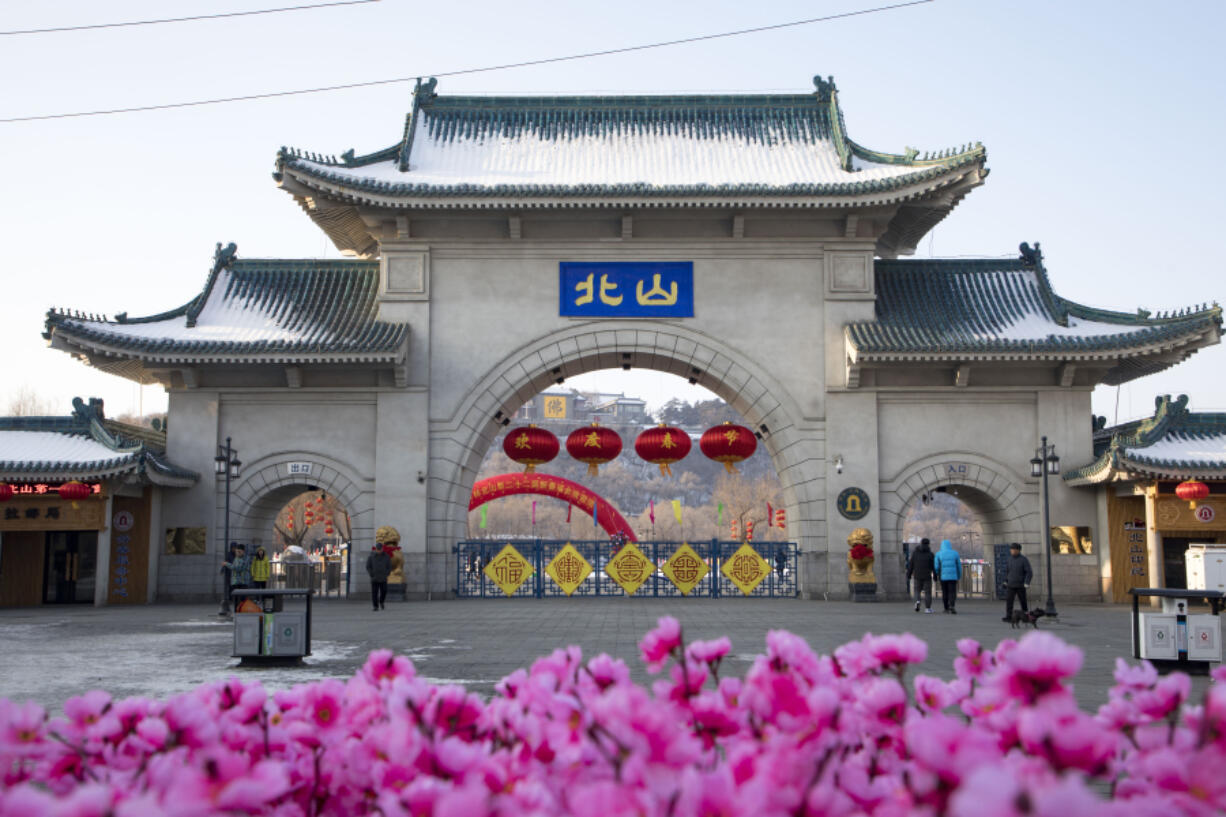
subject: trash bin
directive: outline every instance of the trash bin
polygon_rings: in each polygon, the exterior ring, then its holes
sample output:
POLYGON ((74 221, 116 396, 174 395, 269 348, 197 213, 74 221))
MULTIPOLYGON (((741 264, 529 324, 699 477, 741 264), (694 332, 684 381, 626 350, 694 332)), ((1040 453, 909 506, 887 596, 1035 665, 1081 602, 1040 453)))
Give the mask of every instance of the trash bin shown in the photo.
POLYGON ((233 656, 241 658, 245 662, 298 660, 311 654, 311 600, 313 593, 310 589, 241 589, 233 591, 236 610, 234 621, 233 656), (297 609, 285 610, 282 602, 302 599, 305 603, 297 609), (257 608, 247 613, 242 608, 257 608))
POLYGON ((325 563, 325 593, 331 593, 335 592, 339 594, 341 577, 341 565, 339 561, 335 560, 330 560, 325 563))
POLYGON ((308 590, 313 589, 313 565, 308 562, 285 563, 285 589, 308 590))

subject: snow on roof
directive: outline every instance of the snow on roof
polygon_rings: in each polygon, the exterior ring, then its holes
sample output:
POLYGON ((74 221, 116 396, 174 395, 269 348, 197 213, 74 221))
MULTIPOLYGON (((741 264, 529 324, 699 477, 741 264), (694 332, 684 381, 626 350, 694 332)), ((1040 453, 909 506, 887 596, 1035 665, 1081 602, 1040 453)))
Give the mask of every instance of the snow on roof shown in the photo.
POLYGON ((514 134, 432 134, 427 116, 419 116, 415 122, 410 170, 402 172, 396 159, 349 169, 300 159, 299 166, 333 178, 437 187, 468 185, 479 187, 575 187, 587 185, 641 185, 647 188, 760 185, 777 188, 795 185, 821 185, 851 181, 865 182, 896 178, 917 172, 914 166, 877 163, 856 159, 857 173, 845 172, 832 142, 807 139, 783 129, 768 127, 758 140, 738 134, 722 133, 708 135, 692 130, 642 129, 581 134, 545 135, 524 130, 514 134))
POLYGON ((1194 462, 1209 463, 1226 463, 1226 432, 1191 434, 1181 431, 1172 431, 1161 439, 1147 446, 1130 450, 1130 455, 1148 460, 1167 462, 1190 463, 1194 462))
POLYGON ((0 462, 10 466, 21 463, 40 464, 53 464, 59 467, 87 466, 101 462, 116 464, 125 461, 136 461, 136 453, 118 452, 87 436, 46 431, 0 430, 0 462))

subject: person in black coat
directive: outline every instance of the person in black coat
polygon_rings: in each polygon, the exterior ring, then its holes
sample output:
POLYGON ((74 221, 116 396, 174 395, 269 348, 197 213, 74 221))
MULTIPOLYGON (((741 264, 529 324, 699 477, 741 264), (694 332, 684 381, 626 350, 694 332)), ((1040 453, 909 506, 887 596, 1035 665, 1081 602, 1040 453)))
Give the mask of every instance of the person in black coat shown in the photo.
POLYGON ((1033 578, 1033 572, 1029 561, 1021 552, 1021 543, 1014 542, 1010 546, 1010 554, 1005 564, 1006 578, 1006 614, 1002 621, 1012 622, 1014 599, 1019 600, 1022 612, 1028 612, 1027 589, 1033 578))
POLYGON ((931 613, 932 594, 933 582, 935 575, 934 553, 931 549, 929 539, 923 538, 911 556, 907 569, 907 577, 912 583, 914 590, 914 610, 919 613, 922 594, 925 613, 931 613))
POLYGON ((381 544, 376 543, 366 561, 366 569, 370 577, 372 592, 372 604, 374 610, 384 609, 387 591, 388 577, 391 571, 391 559, 381 544))

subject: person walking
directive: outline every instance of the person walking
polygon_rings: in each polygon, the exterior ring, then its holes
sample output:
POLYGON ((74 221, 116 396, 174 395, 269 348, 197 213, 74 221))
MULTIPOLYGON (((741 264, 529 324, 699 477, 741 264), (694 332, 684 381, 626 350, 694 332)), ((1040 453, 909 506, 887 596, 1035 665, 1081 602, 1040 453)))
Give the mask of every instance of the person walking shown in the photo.
POLYGON ((1021 553, 1022 547, 1020 543, 1015 542, 1010 545, 1010 552, 1006 565, 1006 615, 1002 620, 1006 622, 1012 622, 1015 597, 1019 602, 1022 612, 1027 613, 1028 609, 1027 590, 1033 578, 1033 571, 1028 558, 1021 553))
POLYGON ((934 573, 940 579, 942 594, 942 599, 945 613, 956 614, 957 585, 962 573, 962 568, 959 554, 952 546, 950 540, 943 539, 934 560, 934 573))
POLYGON ((252 584, 253 587, 259 589, 266 589, 270 574, 270 563, 265 550, 263 546, 258 546, 250 565, 252 584))
POLYGON ((381 544, 376 543, 366 561, 366 570, 370 576, 372 605, 374 610, 384 609, 387 592, 388 577, 391 571, 391 560, 381 544))
POLYGON ((252 579, 251 572, 251 557, 247 555, 245 545, 235 542, 231 542, 231 555, 229 560, 222 565, 229 569, 230 586, 230 600, 233 604, 234 591, 251 586, 252 579))
POLYGON ((924 613, 932 614, 932 594, 933 582, 936 576, 935 565, 935 555, 931 549, 929 539, 923 538, 909 559, 907 570, 907 579, 912 582, 914 590, 914 610, 919 613, 921 606, 921 594, 924 602, 924 613))

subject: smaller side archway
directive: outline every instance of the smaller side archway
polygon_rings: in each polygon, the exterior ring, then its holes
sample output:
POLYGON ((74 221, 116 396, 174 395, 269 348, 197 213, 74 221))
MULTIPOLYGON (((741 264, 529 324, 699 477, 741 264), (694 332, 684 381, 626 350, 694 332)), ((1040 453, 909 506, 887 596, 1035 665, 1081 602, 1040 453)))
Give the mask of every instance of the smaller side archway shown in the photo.
POLYGON ((622 515, 609 502, 585 487, 565 478, 550 475, 504 474, 478 481, 474 486, 469 505, 471 511, 492 500, 516 494, 537 494, 554 497, 578 506, 589 514, 595 509, 597 523, 610 535, 622 533, 631 541, 637 541, 634 531, 622 515))
POLYGON ((977 515, 982 526, 985 559, 994 567, 993 545, 1016 541, 1037 547, 1036 536, 1039 527, 1037 490, 1011 468, 984 456, 968 452, 943 452, 919 459, 903 467, 896 477, 881 484, 881 540, 900 550, 896 563, 883 564, 884 586, 887 595, 898 597, 904 594, 906 586, 901 550, 904 524, 910 507, 926 493, 941 487, 956 491, 956 496, 977 515))
MULTIPOLYGON (((249 542, 262 541, 273 536, 273 521, 285 504, 298 494, 308 490, 324 490, 349 512, 351 547, 363 542, 373 542, 374 494, 373 485, 350 471, 348 467, 329 458, 312 452, 291 452, 260 460, 245 467, 237 483, 232 483, 230 538, 249 542), (298 467, 291 473, 291 464, 298 467), (310 467, 304 474, 303 465, 310 467)), ((224 497, 219 489, 218 517, 224 514, 224 497)))

